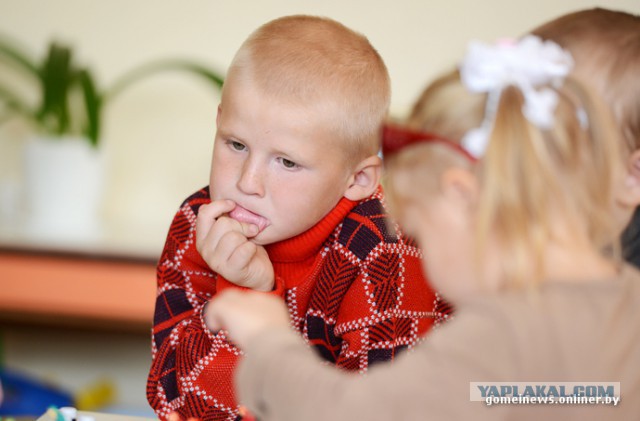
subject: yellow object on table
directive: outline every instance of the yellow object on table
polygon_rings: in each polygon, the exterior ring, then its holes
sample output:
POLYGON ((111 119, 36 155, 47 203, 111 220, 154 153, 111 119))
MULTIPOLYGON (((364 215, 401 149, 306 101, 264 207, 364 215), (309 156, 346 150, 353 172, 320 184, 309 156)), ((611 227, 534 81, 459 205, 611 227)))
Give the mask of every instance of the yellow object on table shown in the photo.
MULTIPOLYGON (((115 414, 111 414, 94 412, 82 411, 77 411, 77 419, 83 418, 88 420, 92 419, 95 421, 158 421, 154 418, 150 418, 115 414)), ((56 421, 56 417, 50 414, 51 411, 47 411, 47 412, 38 418, 37 421, 56 421)))

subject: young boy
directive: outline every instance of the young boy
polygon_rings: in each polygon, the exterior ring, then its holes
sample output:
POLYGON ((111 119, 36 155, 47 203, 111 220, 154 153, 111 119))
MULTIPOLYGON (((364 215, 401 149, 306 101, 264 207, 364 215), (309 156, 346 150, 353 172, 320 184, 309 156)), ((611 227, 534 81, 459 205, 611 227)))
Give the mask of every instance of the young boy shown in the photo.
MULTIPOLYGON (((596 8, 567 14, 542 25, 531 32, 536 35, 556 42, 571 53, 576 64, 573 70, 574 76, 586 83, 602 96, 613 112, 626 144, 628 153, 628 165, 630 170, 640 175, 640 84, 637 79, 640 74, 640 16, 600 8, 596 8)), ((640 208, 638 208, 623 236, 623 253, 627 260, 640 268, 640 208)))
POLYGON ((389 105, 390 87, 386 66, 366 38, 330 19, 293 15, 269 22, 253 33, 240 48, 229 68, 219 108, 209 190, 202 189, 185 201, 173 221, 158 267, 158 291, 153 330, 153 360, 147 387, 148 400, 160 418, 174 417, 234 420, 239 414, 233 391, 233 371, 242 352, 227 340, 225 331, 211 332, 206 325, 207 302, 226 288, 248 288, 280 296, 285 300, 294 328, 327 361, 345 369, 364 372, 374 363, 393 359, 398 351, 413 346, 436 319, 444 316, 437 296, 425 283, 420 270, 420 252, 416 245, 387 223, 383 194, 379 186, 381 162, 378 156, 380 131, 389 105))

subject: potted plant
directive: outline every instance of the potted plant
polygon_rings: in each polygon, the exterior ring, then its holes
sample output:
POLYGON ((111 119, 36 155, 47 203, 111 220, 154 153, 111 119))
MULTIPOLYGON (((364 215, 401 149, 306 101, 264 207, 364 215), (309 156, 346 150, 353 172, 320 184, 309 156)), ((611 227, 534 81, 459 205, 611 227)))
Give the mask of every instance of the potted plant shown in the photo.
POLYGON ((16 42, 6 37, 0 37, 0 62, 5 70, 0 77, 0 124, 16 116, 25 120, 33 128, 34 136, 25 144, 25 193, 31 229, 43 233, 62 234, 66 236, 81 235, 97 228, 96 216, 102 196, 104 168, 100 145, 101 121, 106 107, 118 94, 137 81, 157 72, 172 70, 186 71, 207 81, 218 91, 224 80, 219 74, 203 65, 190 60, 172 59, 154 61, 135 68, 117 79, 109 88, 101 89, 89 69, 76 63, 71 47, 53 41, 41 62, 34 59, 16 42), (28 84, 39 96, 35 104, 29 102, 24 87, 22 83, 28 84), (17 78, 22 79, 20 84, 14 83, 17 78))

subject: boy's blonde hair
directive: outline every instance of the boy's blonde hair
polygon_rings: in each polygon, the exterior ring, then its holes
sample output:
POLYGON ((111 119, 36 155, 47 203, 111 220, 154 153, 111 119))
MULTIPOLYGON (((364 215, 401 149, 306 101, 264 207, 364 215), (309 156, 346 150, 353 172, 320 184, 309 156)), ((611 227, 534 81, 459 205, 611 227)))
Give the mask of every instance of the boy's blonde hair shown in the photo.
POLYGON ((576 64, 573 71, 575 76, 593 87, 604 99, 611 109, 622 132, 625 141, 630 149, 640 149, 640 16, 598 8, 568 14, 551 21, 533 30, 532 33, 544 39, 552 40, 571 53, 576 64))
POLYGON ((380 146, 380 129, 388 111, 390 99, 390 81, 386 67, 381 57, 364 36, 331 19, 304 15, 296 15, 275 19, 258 28, 242 45, 233 60, 228 73, 228 80, 248 80, 256 84, 261 93, 288 104, 305 107, 311 107, 328 126, 341 143, 346 144, 346 156, 357 159, 376 154, 380 146))
MULTIPOLYGON (((553 129, 541 130, 529 122, 521 112, 524 102, 522 92, 514 86, 508 86, 502 91, 488 145, 484 155, 476 164, 440 144, 420 143, 392 156, 387 163, 391 179, 403 173, 403 178, 412 177, 411 186, 422 186, 414 195, 425 195, 425 186, 435 187, 440 174, 451 165, 466 165, 477 173, 482 188, 477 211, 476 230, 476 263, 481 262, 483 246, 491 235, 497 238, 502 248, 510 253, 510 257, 502 262, 506 278, 518 284, 540 281, 544 276, 543 254, 555 231, 551 224, 551 214, 560 210, 565 216, 576 215, 576 221, 584 214, 584 227, 592 244, 602 249, 616 237, 615 221, 612 216, 616 178, 621 170, 620 142, 610 141, 619 134, 607 109, 577 81, 568 78, 562 87, 556 89, 559 98, 553 129)), ((416 103, 407 122, 413 129, 437 134, 458 143, 466 132, 480 126, 485 112, 486 94, 469 93, 461 82, 459 74, 455 71, 438 79, 427 88, 416 103)), ((389 183, 389 200, 398 200, 393 183, 389 183)))

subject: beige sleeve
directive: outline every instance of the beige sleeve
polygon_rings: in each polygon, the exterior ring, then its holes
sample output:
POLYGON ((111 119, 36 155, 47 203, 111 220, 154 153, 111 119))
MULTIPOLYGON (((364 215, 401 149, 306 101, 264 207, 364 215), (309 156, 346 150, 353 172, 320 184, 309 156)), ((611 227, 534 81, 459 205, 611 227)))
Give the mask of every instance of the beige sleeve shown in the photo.
POLYGON ((364 377, 347 373, 325 363, 293 332, 286 329, 266 332, 252 340, 236 373, 236 384, 240 403, 248 407, 260 421, 275 420, 351 420, 356 419, 379 420, 406 419, 434 420, 451 419, 499 419, 505 408, 488 408, 482 403, 469 401, 469 381, 509 381, 514 372, 514 347, 499 340, 506 336, 494 334, 500 329, 506 329, 496 311, 475 312, 470 314, 459 314, 455 320, 432 333, 423 344, 404 354, 393 363, 376 365, 364 377))

